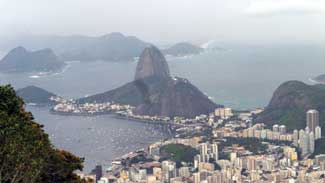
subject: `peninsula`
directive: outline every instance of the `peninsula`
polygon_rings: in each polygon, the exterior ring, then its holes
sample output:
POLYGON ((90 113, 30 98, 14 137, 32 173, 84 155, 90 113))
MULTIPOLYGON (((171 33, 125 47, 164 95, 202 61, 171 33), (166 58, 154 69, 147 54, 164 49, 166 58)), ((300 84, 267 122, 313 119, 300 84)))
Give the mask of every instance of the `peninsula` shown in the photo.
POLYGON ((164 56, 155 46, 150 46, 145 48, 141 55, 136 69, 134 82, 133 81, 113 90, 83 98, 77 100, 77 103, 91 103, 95 102, 100 103, 113 102, 130 105, 135 107, 133 113, 137 115, 144 115, 166 117, 173 117, 177 116, 191 118, 204 114, 208 114, 214 111, 214 109, 221 106, 213 102, 187 79, 171 76, 168 65, 164 56))

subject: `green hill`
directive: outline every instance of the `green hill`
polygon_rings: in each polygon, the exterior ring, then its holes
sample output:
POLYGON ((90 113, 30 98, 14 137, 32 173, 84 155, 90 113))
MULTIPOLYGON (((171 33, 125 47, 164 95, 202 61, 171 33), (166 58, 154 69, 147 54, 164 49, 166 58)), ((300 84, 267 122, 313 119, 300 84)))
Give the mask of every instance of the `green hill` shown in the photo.
POLYGON ((280 85, 275 91, 272 98, 267 106, 263 112, 256 117, 255 122, 259 122, 264 123, 269 126, 271 126, 276 123, 286 125, 289 130, 305 128, 306 124, 306 112, 310 109, 317 109, 320 113, 320 125, 324 134, 325 130, 325 85, 308 85, 302 82, 298 81, 289 81, 280 85))
POLYGON ((35 86, 27 86, 27 87, 20 89, 19 89, 16 91, 17 95, 23 99, 25 103, 34 103, 40 105, 48 105, 55 104, 55 102, 50 100, 51 97, 57 97, 57 95, 46 90, 35 86))

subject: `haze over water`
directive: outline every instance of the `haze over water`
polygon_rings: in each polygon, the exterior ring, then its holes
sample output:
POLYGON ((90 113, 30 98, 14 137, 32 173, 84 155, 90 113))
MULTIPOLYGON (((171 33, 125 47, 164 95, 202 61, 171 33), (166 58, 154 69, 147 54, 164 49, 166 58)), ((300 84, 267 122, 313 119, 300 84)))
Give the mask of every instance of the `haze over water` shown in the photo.
MULTIPOLYGON (((288 80, 299 80, 309 83, 309 79, 325 72, 325 54, 322 47, 312 46, 283 46, 281 47, 232 47, 227 51, 206 52, 200 55, 183 58, 167 58, 171 71, 173 75, 186 78, 208 95, 217 103, 237 109, 248 109, 266 106, 274 90, 282 83, 288 80)), ((49 115, 48 108, 30 107, 26 108, 33 113, 37 121, 45 125, 45 131, 50 134, 51 139, 55 146, 63 148, 86 158, 85 170, 88 171, 99 163, 109 164, 111 160, 128 152, 144 147, 153 142, 168 137, 167 131, 160 126, 146 124, 130 121, 116 119, 111 116, 84 117, 49 115)), ((11 83, 16 89, 30 85, 35 85, 67 98, 76 98, 109 90, 133 80, 136 62, 116 63, 99 61, 86 63, 70 62, 64 72, 45 76, 35 77, 39 73, 7 74, 0 74, 0 84, 11 83)))
MULTIPOLYGON (((169 66, 173 75, 189 79, 195 85, 209 96, 211 96, 216 103, 222 104, 237 109, 246 109, 266 106, 275 89, 282 83, 289 80, 299 80, 310 83, 309 79, 321 74, 325 74, 325 57, 324 46, 294 46, 260 47, 250 47, 239 46, 235 47, 229 47, 227 51, 222 51, 206 52, 202 54, 184 58, 167 58, 169 66)), ((32 78, 33 75, 38 75, 38 73, 10 74, 0 74, 0 84, 10 83, 17 88, 24 87, 28 85, 35 85, 67 98, 77 98, 113 89, 133 80, 136 64, 136 62, 127 62, 123 63, 98 61, 85 63, 71 62, 64 72, 48 76, 42 76, 39 78, 32 78)))

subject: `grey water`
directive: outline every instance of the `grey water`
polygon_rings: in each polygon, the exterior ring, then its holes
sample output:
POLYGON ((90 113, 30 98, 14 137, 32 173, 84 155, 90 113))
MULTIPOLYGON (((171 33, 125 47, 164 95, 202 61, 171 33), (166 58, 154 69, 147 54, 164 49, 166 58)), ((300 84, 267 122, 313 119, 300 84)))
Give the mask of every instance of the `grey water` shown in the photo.
MULTIPOLYGON (((292 46, 248 47, 239 46, 230 48, 226 51, 212 51, 189 57, 167 59, 172 75, 186 78, 216 102, 237 109, 249 109, 266 106, 271 97, 274 90, 282 83, 289 80, 299 80, 311 84, 309 79, 325 72, 325 54, 323 46, 298 45, 292 46)), ((168 137, 166 131, 159 126, 115 119, 111 116, 85 117, 65 116, 50 115, 47 108, 30 107, 26 108, 33 113, 37 121, 43 124, 55 146, 66 149, 86 159, 85 167, 87 171, 97 164, 108 164, 111 160, 128 152, 145 147, 152 142, 168 137)), ((35 85, 67 98, 77 98, 113 89, 132 80, 135 72, 136 62, 109 62, 97 61, 84 63, 76 62, 70 62, 63 72, 47 75, 36 73, 6 74, 0 73, 0 84, 10 83, 16 88, 21 88, 30 85, 35 85)))
POLYGON ((49 135, 52 143, 58 148, 64 149, 74 153, 79 156, 85 158, 84 171, 88 172, 98 164, 102 165, 105 168, 109 167, 110 163, 115 159, 127 153, 143 148, 150 144, 169 137, 167 126, 159 125, 155 125, 119 119, 117 119, 110 115, 93 117, 77 116, 62 116, 49 113, 49 108, 45 107, 27 106, 27 110, 32 111, 37 122, 43 124, 45 130, 49 135))

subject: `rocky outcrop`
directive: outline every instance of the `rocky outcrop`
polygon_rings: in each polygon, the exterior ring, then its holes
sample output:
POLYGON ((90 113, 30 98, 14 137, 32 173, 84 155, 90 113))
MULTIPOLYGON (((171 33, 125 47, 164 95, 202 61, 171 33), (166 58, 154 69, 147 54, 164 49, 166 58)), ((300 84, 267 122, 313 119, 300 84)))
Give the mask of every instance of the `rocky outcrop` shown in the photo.
POLYGON ((21 72, 42 71, 46 72, 51 71, 56 71, 62 69, 62 68, 65 64, 66 63, 60 61, 51 49, 44 49, 36 51, 31 52, 22 47, 18 47, 11 50, 0 62, 0 71, 5 72, 21 72))
POLYGON ((138 105, 134 111, 134 113, 142 115, 148 115, 152 116, 156 115, 161 116, 167 116, 171 117, 178 116, 182 116, 192 118, 199 115, 203 114, 207 114, 213 111, 216 107, 220 107, 220 105, 217 105, 213 102, 186 79, 178 78, 171 79, 166 79, 162 81, 159 86, 159 90, 155 89, 156 92, 151 92, 150 88, 145 96, 145 100, 139 105, 138 105))
POLYGON ((139 60, 138 64, 136 68, 135 76, 135 80, 143 79, 147 77, 154 76, 161 78, 166 78, 170 77, 169 68, 164 56, 162 54, 156 47, 152 46, 145 48, 140 57, 139 60))
POLYGON ((302 82, 298 81, 289 81, 280 85, 275 91, 268 105, 263 112, 256 117, 255 122, 262 122, 270 126, 276 123, 286 125, 290 129, 301 129, 306 127, 305 115, 306 111, 310 109, 315 109, 319 110, 321 119, 320 123, 323 128, 325 128, 325 122, 324 124, 325 114, 325 85, 308 85, 302 82))
POLYGON ((135 114, 156 116, 154 115, 171 117, 178 116, 188 117, 191 118, 201 114, 208 114, 214 111, 214 109, 221 106, 216 104, 213 102, 197 88, 188 81, 188 80, 180 78, 161 78, 154 76, 153 76, 133 81, 113 90, 84 98, 78 100, 79 103, 94 102, 114 102, 136 106, 135 110, 133 111, 135 114))
POLYGON ((214 111, 214 109, 221 106, 216 104, 213 102, 197 88, 186 79, 171 77, 169 73, 169 69, 166 61, 163 55, 156 47, 150 46, 144 50, 140 57, 135 76, 135 80, 116 89, 106 92, 80 99, 76 102, 82 103, 89 102, 115 102, 125 104, 129 104, 136 107, 133 112, 136 114, 145 115, 170 117, 179 116, 191 118, 203 114, 208 114, 214 111))

